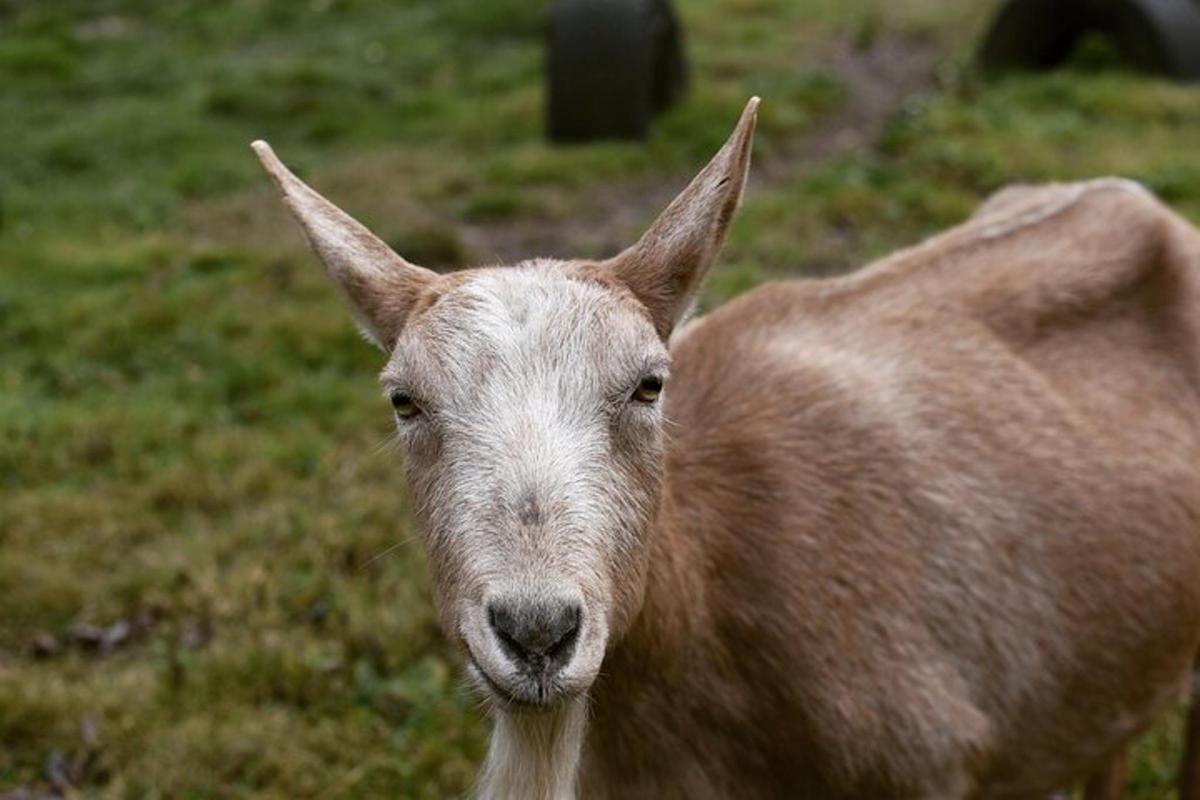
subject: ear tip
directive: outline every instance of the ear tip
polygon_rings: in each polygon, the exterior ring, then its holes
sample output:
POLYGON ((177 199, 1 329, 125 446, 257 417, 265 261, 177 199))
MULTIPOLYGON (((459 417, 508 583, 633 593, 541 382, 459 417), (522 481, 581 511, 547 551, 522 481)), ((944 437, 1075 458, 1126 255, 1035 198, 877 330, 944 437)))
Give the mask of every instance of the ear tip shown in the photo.
POLYGON ((758 95, 754 95, 748 101, 729 141, 729 145, 735 152, 745 152, 749 150, 750 145, 757 122, 757 111, 762 99, 758 95))
POLYGON ((289 193, 298 181, 276 155, 270 145, 264 140, 259 139, 251 143, 251 147, 257 156, 261 164, 266 171, 277 183, 285 193, 289 193))
POLYGON ((756 125, 757 119, 757 111, 762 99, 757 95, 750 98, 745 107, 736 129, 735 135, 740 138, 749 136, 756 125))
POLYGON ((270 166, 272 162, 279 161, 271 147, 265 140, 259 139, 252 142, 250 146, 264 166, 270 166))

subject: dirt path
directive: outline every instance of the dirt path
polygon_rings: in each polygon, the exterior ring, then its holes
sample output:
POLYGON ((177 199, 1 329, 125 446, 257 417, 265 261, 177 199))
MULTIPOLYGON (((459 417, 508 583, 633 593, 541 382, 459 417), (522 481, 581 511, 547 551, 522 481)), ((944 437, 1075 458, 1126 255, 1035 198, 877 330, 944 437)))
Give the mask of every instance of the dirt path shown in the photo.
MULTIPOLYGON (((366 222, 403 220, 405 228, 437 230, 449 242, 445 259, 428 261, 433 267, 512 262, 531 257, 571 257, 611 255, 634 241, 648 221, 682 189, 692 174, 660 175, 570 190, 544 198, 549 205, 559 203, 570 212, 553 219, 520 216, 488 222, 468 222, 421 202, 411 191, 380 192, 378 175, 420 175, 421 161, 431 155, 410 148, 385 154, 370 153, 343 161, 336 170, 321 176, 321 190, 366 222)), ((843 154, 874 149, 886 125, 912 95, 932 88, 940 48, 931 39, 889 34, 864 48, 846 40, 834 43, 824 66, 839 77, 846 91, 842 108, 792 143, 774 141, 772 149, 755 162, 752 187, 769 188, 789 182, 820 163, 843 154)), ((196 204, 185 213, 186 227, 194 242, 239 243, 272 251, 305 249, 272 189, 265 186, 235 196, 196 204)), ((387 231, 387 223, 375 230, 387 231)))
MULTIPOLYGON (((887 36, 864 48, 845 40, 834 45, 829 65, 847 87, 844 108, 795 143, 776 149, 771 158, 756 163, 755 183, 768 187, 792 180, 808 167, 842 154, 875 148, 888 120, 901 111, 908 97, 932 87, 939 53, 935 43, 927 39, 909 36, 887 36)), ((465 243, 488 261, 509 262, 532 256, 567 257, 585 254, 613 253, 631 242, 655 212, 664 207, 690 178, 689 174, 666 178, 659 177, 590 190, 589 204, 566 220, 544 221, 524 219, 461 225, 459 231, 465 243)))

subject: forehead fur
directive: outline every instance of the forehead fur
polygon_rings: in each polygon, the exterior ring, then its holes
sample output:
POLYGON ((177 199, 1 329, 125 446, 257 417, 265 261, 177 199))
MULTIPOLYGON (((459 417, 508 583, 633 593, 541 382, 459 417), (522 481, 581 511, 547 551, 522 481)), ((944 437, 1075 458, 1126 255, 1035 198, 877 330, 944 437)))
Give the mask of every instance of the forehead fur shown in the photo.
POLYGON ((441 394, 466 392, 500 373, 526 381, 570 376, 577 390, 581 381, 599 389, 607 381, 635 380, 643 369, 666 367, 666 353, 644 308, 617 284, 606 281, 597 271, 575 262, 536 260, 509 267, 482 268, 458 273, 403 331, 381 379, 386 386, 403 385, 410 390, 441 394))

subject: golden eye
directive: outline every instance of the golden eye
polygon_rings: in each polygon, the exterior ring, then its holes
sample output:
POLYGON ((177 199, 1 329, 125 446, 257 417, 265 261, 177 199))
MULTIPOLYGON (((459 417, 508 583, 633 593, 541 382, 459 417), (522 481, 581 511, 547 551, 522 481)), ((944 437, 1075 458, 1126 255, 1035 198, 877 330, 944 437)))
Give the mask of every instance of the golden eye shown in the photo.
POLYGON ((661 378, 654 376, 647 376, 640 381, 633 395, 633 399, 639 402, 646 403, 652 403, 656 401, 662 392, 663 383, 661 378))
POLYGON ((402 392, 393 392, 390 398, 394 409, 397 416, 404 419, 409 419, 414 417, 421 413, 421 409, 410 396, 402 392))

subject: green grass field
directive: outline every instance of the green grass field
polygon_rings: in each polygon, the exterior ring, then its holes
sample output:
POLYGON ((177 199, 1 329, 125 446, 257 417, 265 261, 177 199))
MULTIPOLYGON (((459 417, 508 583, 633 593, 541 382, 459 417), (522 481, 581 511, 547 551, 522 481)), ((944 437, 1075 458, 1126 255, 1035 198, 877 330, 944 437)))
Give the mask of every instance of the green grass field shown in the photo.
MULTIPOLYGON (((1122 174, 1143 180, 1193 220, 1200 220, 1200 90, 1115 72, 1098 44, 1062 73, 984 81, 969 68, 970 49, 993 5, 912 0, 678 0, 693 65, 693 92, 659 121, 649 143, 552 148, 542 140, 541 44, 547 5, 536 0, 57 0, 0 0, 0 797, 11 791, 94 797, 450 797, 468 790, 485 743, 484 721, 435 625, 419 543, 413 540, 395 453, 386 446, 392 422, 374 381, 382 357, 364 342, 262 176, 247 143, 266 137, 289 164, 415 261, 441 267, 536 255, 609 253, 630 239, 726 136, 748 95, 764 96, 750 195, 707 295, 712 304, 769 277, 840 272, 962 219, 983 196, 1005 183, 1122 174)), ((1169 797, 1180 720, 1171 719, 1140 742, 1131 782, 1139 800, 1169 797)))

